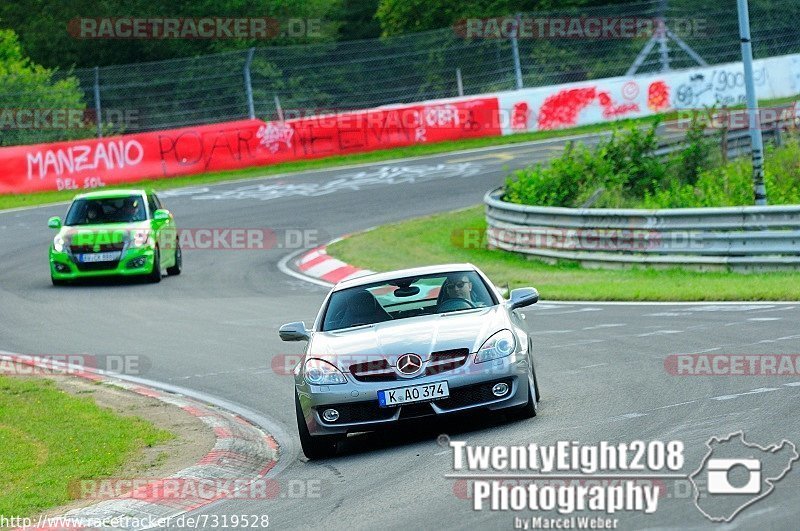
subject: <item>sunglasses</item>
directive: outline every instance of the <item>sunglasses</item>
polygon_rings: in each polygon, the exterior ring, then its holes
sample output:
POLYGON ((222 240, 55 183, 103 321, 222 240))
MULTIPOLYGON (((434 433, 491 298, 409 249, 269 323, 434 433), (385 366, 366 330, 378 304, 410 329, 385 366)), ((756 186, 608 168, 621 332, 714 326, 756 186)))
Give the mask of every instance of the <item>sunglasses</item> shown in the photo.
POLYGON ((471 283, 468 281, 458 281, 451 284, 451 287, 459 288, 459 289, 464 287, 466 285, 471 283))

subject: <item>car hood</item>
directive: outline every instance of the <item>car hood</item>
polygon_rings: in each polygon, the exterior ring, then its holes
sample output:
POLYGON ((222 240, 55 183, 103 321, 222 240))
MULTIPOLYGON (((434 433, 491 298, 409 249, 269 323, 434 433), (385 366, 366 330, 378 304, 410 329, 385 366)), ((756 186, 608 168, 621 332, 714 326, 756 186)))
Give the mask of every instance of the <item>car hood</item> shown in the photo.
POLYGON ((437 315, 408 318, 336 331, 315 333, 309 346, 307 356, 327 360, 346 373, 352 364, 384 359, 394 367, 399 356, 408 353, 417 353, 427 362, 432 352, 466 348, 471 353, 476 352, 487 338, 499 330, 511 327, 504 306, 498 306, 437 315))
POLYGON ((144 221, 140 222, 115 223, 86 225, 64 226, 60 229, 59 235, 64 239, 67 244, 88 245, 107 243, 117 243, 123 241, 127 238, 135 236, 137 231, 145 231, 151 229, 149 221, 144 221))

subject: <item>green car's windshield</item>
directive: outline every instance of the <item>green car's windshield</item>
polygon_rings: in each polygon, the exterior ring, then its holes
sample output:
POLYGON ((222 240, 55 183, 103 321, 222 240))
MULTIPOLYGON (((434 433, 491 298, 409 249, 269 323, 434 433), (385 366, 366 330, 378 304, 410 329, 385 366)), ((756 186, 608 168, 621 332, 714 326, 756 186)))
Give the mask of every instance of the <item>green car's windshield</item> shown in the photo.
POLYGON ((69 226, 93 224, 120 223, 144 221, 148 218, 142 196, 135 196, 91 199, 79 199, 73 202, 66 217, 65 225, 69 226))
POLYGON ((323 318, 322 331, 331 331, 355 326, 424 315, 438 314, 489 306, 497 304, 481 277, 473 271, 454 272, 434 274, 410 278, 403 278, 340 290, 332 294, 323 318))

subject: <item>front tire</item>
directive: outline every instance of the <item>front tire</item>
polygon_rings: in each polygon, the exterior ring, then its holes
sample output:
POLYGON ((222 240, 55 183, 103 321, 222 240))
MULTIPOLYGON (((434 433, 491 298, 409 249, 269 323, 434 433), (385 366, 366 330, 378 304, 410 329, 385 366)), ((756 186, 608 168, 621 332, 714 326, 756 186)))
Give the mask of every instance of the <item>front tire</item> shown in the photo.
POLYGON ((67 284, 67 281, 60 279, 56 279, 51 273, 51 281, 53 286, 63 286, 67 284))
POLYGON ((529 380, 528 391, 528 400, 526 404, 518 407, 511 411, 510 415, 515 420, 523 420, 532 418, 536 416, 539 398, 539 390, 535 372, 532 361, 530 365, 531 371, 531 379, 529 380))
POLYGON ((310 460, 315 460, 333 456, 336 452, 337 448, 337 443, 340 437, 335 435, 319 436, 312 436, 309 432, 297 393, 295 393, 295 400, 296 416, 301 445, 304 454, 310 460))
POLYGON ((176 240, 175 245, 176 245, 175 252, 175 264, 172 266, 167 268, 167 274, 171 276, 175 276, 181 274, 182 262, 182 252, 178 240, 176 240))
POLYGON ((157 246, 154 251, 154 260, 153 267, 150 273, 147 278, 149 282, 154 283, 159 283, 162 277, 161 273, 160 258, 160 252, 157 246))

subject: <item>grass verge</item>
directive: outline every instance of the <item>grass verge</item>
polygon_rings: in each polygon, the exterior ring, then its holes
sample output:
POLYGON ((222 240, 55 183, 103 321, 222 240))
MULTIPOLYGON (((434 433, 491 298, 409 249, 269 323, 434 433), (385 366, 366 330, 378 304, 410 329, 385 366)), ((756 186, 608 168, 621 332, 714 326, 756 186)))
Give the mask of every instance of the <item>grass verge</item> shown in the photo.
MULTIPOLYGON (((612 123, 596 124, 567 129, 522 133, 506 136, 479 138, 418 145, 349 155, 329 157, 314 160, 290 162, 267 166, 261 166, 237 170, 163 179, 146 179, 126 184, 126 186, 151 187, 158 189, 210 184, 228 180, 251 179, 289 173, 357 164, 386 161, 394 159, 440 154, 456 151, 501 145, 506 145, 545 139, 607 131, 619 126, 651 124, 658 120, 664 121, 678 118, 677 111, 665 114, 640 118, 620 120, 612 123)), ((0 210, 67 201, 71 200, 78 191, 74 190, 41 192, 28 194, 8 194, 0 195, 0 210)), ((794 97, 762 101, 759 105, 777 105, 796 99, 794 97)))
POLYGON ((109 410, 100 408, 92 399, 75 397, 59 390, 51 380, 19 378, 0 376, 0 489, 0 515, 24 517, 70 502, 70 483, 77 480, 106 477, 112 474, 141 449, 170 439, 172 435, 139 418, 122 417, 109 410))
POLYGON ((505 251, 457 247, 453 242, 453 234, 462 234, 463 229, 486 229, 483 206, 475 206, 465 210, 443 213, 384 226, 352 236, 328 247, 328 254, 355 266, 380 271, 450 262, 470 262, 478 266, 498 285, 509 284, 511 288, 533 285, 538 288, 544 300, 673 301, 721 301, 800 300, 800 273, 778 273, 748 274, 717 272, 698 272, 675 269, 662 270, 654 269, 602 270, 585 269, 574 263, 551 265, 505 251))

